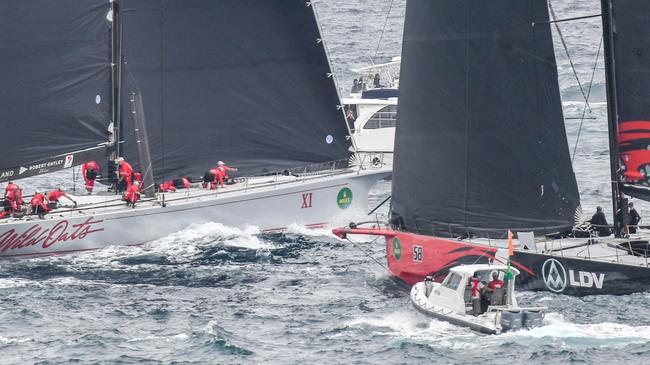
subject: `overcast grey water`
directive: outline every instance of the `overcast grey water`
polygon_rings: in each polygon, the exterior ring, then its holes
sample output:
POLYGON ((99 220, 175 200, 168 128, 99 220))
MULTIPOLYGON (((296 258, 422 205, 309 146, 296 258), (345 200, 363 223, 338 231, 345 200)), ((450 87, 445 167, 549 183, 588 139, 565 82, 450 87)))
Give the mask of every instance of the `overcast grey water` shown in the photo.
MULTIPOLYGON (((0 262, 0 364, 80 364, 286 364, 561 363, 641 363, 650 360, 650 294, 575 298, 547 293, 519 293, 520 302, 548 306, 552 309, 541 328, 495 336, 480 336, 468 330, 428 318, 413 310, 408 298, 408 287, 388 277, 386 270, 373 260, 384 262, 383 240, 355 245, 334 238, 328 230, 308 230, 295 225, 286 234, 262 234, 254 227, 243 230, 212 223, 191 226, 184 230, 136 248, 113 247, 89 253, 0 262)), ((387 61, 400 53, 405 0, 395 0, 386 22, 391 0, 320 0, 315 3, 339 87, 347 93, 355 75, 350 69, 387 61)), ((610 216, 609 169, 602 55, 597 64, 590 105, 577 145, 574 166, 586 215, 598 205, 602 205, 610 216)), ((582 85, 586 92, 597 57, 600 35, 600 20, 596 18, 560 24, 582 85)), ((556 49, 565 114, 568 118, 581 117, 585 102, 556 33, 556 49)), ((597 14, 600 2, 595 0, 552 0, 558 18, 597 14)), ((372 208, 390 194, 390 182, 382 181, 372 190, 369 204, 372 208)), ((581 120, 567 118, 568 141, 573 152, 581 120)), ((47 182, 39 179, 30 183, 32 188, 41 187, 47 182)), ((639 202, 642 215, 648 207, 639 202)))

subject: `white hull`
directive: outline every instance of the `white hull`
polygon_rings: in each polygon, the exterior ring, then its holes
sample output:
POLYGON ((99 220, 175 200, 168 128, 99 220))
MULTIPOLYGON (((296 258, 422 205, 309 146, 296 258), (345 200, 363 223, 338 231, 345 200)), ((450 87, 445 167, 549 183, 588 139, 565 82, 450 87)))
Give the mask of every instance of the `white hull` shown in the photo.
POLYGON ((365 216, 367 212, 367 198, 369 190, 375 182, 388 175, 390 171, 385 168, 355 171, 347 170, 326 174, 301 177, 287 176, 249 178, 246 183, 235 184, 219 190, 206 190, 195 188, 165 194, 165 207, 161 206, 160 200, 143 201, 134 208, 129 208, 115 196, 78 197, 81 209, 55 211, 41 219, 31 216, 27 218, 0 221, 0 257, 12 257, 51 254, 97 249, 112 245, 139 245, 181 230, 193 223, 217 222, 236 227, 257 226, 263 231, 281 231, 293 223, 312 228, 321 227, 331 222, 345 222, 365 216))

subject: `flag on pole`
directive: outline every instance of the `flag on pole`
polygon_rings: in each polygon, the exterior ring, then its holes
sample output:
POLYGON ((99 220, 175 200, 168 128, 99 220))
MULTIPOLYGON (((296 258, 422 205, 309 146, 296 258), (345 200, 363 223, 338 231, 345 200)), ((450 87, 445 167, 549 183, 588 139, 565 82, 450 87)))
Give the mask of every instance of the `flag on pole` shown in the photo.
POLYGON ((513 236, 512 232, 508 229, 508 279, 512 281, 513 277, 510 267, 511 269, 511 258, 514 254, 514 249, 513 236))

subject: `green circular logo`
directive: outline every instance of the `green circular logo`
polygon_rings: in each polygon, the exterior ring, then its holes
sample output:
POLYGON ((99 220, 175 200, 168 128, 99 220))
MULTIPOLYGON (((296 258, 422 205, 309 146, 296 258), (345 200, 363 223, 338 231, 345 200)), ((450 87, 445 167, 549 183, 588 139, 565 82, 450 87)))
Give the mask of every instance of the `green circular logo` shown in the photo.
POLYGON ((392 242, 393 250, 393 254, 396 260, 400 261, 402 251, 401 247, 401 243, 399 239, 395 237, 392 242))
POLYGON ((340 190, 337 196, 337 202, 338 206, 342 209, 346 209, 351 205, 353 196, 352 191, 348 188, 347 187, 340 190))

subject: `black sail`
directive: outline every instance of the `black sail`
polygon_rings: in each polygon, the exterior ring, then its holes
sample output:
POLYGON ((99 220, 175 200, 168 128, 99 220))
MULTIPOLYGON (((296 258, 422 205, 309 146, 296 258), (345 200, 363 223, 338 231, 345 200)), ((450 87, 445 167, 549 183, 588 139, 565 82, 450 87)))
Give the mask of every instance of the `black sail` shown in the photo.
POLYGON ((83 163, 87 159, 105 156, 106 148, 97 146, 108 141, 108 127, 112 118, 111 77, 111 23, 109 13, 112 4, 105 0, 1 0, 0 5, 0 91, 0 128, 3 132, 0 147, 0 181, 26 177, 53 171, 83 163))
POLYGON ((426 234, 446 232, 496 237, 508 230, 531 230, 538 233, 562 231, 572 226, 579 196, 569 154, 563 119, 550 25, 538 23, 549 20, 546 0, 503 0, 483 1, 409 0, 407 5, 401 69, 398 126, 396 133, 391 222, 404 230, 426 234))
POLYGON ((608 91, 611 136, 612 162, 616 181, 622 182, 623 193, 650 201, 650 127, 650 29, 648 22, 650 15, 650 2, 642 0, 602 0, 603 12, 608 91))
MULTIPOLYGON (((124 79, 122 92, 126 103, 132 92, 141 93, 146 118, 154 172, 157 180, 187 174, 195 177, 214 167, 219 159, 240 169, 240 174, 252 174, 347 158, 350 142, 346 139, 347 129, 342 111, 337 108, 339 101, 313 10, 308 2, 301 0, 266 1, 252 0, 136 0, 122 2, 124 79)), ((133 138, 132 119, 129 113, 123 113, 123 135, 126 159, 137 160, 137 155, 131 147, 133 138)))

